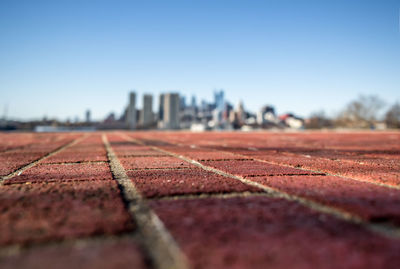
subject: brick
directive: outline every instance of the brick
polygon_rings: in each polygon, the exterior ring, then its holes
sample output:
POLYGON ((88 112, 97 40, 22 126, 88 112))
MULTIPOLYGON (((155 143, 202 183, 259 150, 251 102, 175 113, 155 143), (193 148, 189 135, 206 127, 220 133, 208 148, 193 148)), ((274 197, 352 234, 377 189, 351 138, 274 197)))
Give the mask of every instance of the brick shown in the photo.
POLYGON ((63 151, 44 160, 42 163, 62 163, 83 162, 88 162, 103 161, 107 161, 108 159, 106 154, 107 153, 102 151, 98 152, 79 152, 63 151))
POLYGON ((150 204, 188 256, 194 268, 399 268, 400 264, 400 241, 379 236, 364 229, 357 225, 345 222, 324 214, 319 213, 293 202, 280 199, 264 197, 254 197, 252 198, 207 199, 163 201, 151 201, 150 204))
POLYGON ((280 164, 295 166, 301 167, 307 169, 315 170, 336 175, 346 176, 380 182, 393 185, 400 185, 400 173, 394 169, 389 167, 372 166, 362 165, 355 163, 344 162, 332 160, 320 159, 315 159, 305 156, 295 156, 276 153, 271 155, 258 156, 257 158, 280 164))
POLYGON ((11 152, 1 153, 0 156, 0 176, 2 176, 7 175, 20 168, 26 165, 43 157, 43 154, 39 153, 28 153, 23 151, 20 151, 16 152, 11 152))
POLYGON ((141 169, 162 168, 185 168, 194 167, 194 166, 178 158, 172 157, 121 157, 119 159, 122 165, 126 169, 141 169))
POLYGON ((94 180, 113 180, 112 175, 108 163, 81 164, 70 164, 66 165, 61 164, 39 165, 33 167, 25 171, 20 175, 14 177, 5 181, 4 184, 26 183, 27 182, 33 183, 40 182, 50 182, 71 181, 94 180))
POLYGON ((237 180, 199 169, 195 168, 193 169, 171 170, 147 170, 129 171, 127 173, 141 193, 148 198, 159 197, 173 195, 191 194, 212 193, 218 193, 241 192, 249 191, 254 192, 260 192, 261 190, 247 185, 237 180))
POLYGON ((330 176, 284 176, 282 177, 256 177, 249 179, 255 182, 292 194, 300 196, 334 207, 339 208, 359 216, 368 221, 380 223, 378 222, 392 223, 392 225, 400 225, 400 196, 398 190, 390 189, 384 187, 342 178, 330 176))
POLYGON ((92 181, 89 182, 47 183, 37 184, 28 184, 6 185, 0 188, 0 245, 49 241, 70 238, 75 238, 100 234, 116 234, 133 230, 133 225, 121 199, 120 192, 115 181, 92 181))
POLYGON ((232 153, 224 152, 212 151, 208 151, 204 152, 200 151, 201 152, 181 152, 181 155, 198 161, 211 160, 229 160, 242 159, 245 157, 238 156, 232 153))
POLYGON ((149 268, 142 252, 136 243, 131 238, 122 238, 124 239, 90 241, 81 243, 76 245, 58 245, 42 246, 28 249, 19 254, 0 258, 0 267, 4 269, 21 269, 30 268, 34 269, 49 268, 65 269, 76 268, 98 269, 121 268, 149 268))
POLYGON ((210 166, 232 174, 246 177, 250 176, 261 175, 271 175, 269 176, 278 175, 296 175, 313 174, 310 172, 298 169, 270 164, 256 161, 248 160, 239 161, 237 160, 232 160, 230 161, 202 161, 201 163, 207 166, 210 166))

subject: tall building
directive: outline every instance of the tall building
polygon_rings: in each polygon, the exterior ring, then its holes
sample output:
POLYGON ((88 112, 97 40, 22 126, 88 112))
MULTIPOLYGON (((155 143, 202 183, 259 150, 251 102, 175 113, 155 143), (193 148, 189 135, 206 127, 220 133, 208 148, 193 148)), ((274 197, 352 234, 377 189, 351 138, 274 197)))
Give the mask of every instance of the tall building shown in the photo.
POLYGON ((245 120, 246 120, 246 116, 243 103, 240 99, 237 109, 237 113, 239 124, 244 124, 245 120))
POLYGON ((153 100, 152 95, 148 94, 145 94, 143 97, 143 107, 140 120, 142 126, 149 126, 153 121, 153 111, 152 106, 153 100))
POLYGON ((171 129, 178 129, 179 127, 179 109, 180 101, 179 94, 175 93, 164 94, 164 109, 163 122, 164 128, 171 129))
POLYGON ((137 122, 136 107, 136 96, 135 92, 131 92, 129 95, 129 102, 128 106, 127 113, 126 121, 129 129, 135 129, 136 127, 137 122))
POLYGON ((90 123, 91 121, 91 112, 88 108, 88 110, 86 110, 85 116, 86 120, 86 123, 90 123))
POLYGON ((164 119, 164 94, 160 94, 159 99, 159 106, 158 115, 158 119, 161 123, 164 119))
POLYGON ((218 91, 215 91, 214 94, 214 101, 216 109, 219 109, 217 110, 222 111, 224 108, 224 91, 222 90, 218 91))

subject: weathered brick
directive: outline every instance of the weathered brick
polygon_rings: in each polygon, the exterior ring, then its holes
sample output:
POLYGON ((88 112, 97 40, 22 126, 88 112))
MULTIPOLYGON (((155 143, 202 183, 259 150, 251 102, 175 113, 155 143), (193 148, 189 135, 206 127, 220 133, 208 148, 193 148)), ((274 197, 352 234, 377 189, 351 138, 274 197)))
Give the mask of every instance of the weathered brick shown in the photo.
POLYGON ((194 268, 394 268, 399 268, 400 264, 400 240, 390 239, 375 234, 365 230, 360 226, 339 220, 327 215, 313 211, 296 203, 280 199, 261 197, 252 198, 204 199, 169 201, 151 201, 150 204, 188 256, 194 268))
POLYGON ((192 194, 211 193, 218 193, 241 192, 247 191, 258 192, 262 190, 247 185, 237 180, 218 175, 214 173, 195 168, 193 169, 171 170, 147 170, 129 171, 128 174, 133 181, 135 185, 142 194, 148 198, 172 195, 192 194))
POLYGON ((82 164, 78 163, 76 164, 49 164, 37 165, 25 171, 20 175, 18 175, 5 181, 4 184, 10 184, 30 182, 30 183, 41 182, 65 181, 100 180, 112 180, 112 175, 108 163, 104 163, 82 164))
POLYGON ((134 241, 128 238, 114 240, 103 240, 83 242, 75 245, 70 244, 58 245, 41 246, 28 249, 19 254, 7 256, 0 259, 0 267, 4 269, 21 269, 30 268, 34 269, 51 268, 63 269, 78 268, 94 269, 125 268, 149 268, 142 252, 134 241))
POLYGON ((122 165, 125 169, 139 169, 160 168, 183 168, 194 167, 194 166, 178 158, 172 157, 157 157, 151 156, 153 157, 123 157, 119 158, 122 165))
POLYGON ((46 183, 6 185, 1 187, 0 192, 0 245, 23 243, 38 242, 68 238, 75 238, 99 234, 115 234, 132 230, 133 225, 121 199, 120 192, 115 181, 92 181, 90 182, 46 183))

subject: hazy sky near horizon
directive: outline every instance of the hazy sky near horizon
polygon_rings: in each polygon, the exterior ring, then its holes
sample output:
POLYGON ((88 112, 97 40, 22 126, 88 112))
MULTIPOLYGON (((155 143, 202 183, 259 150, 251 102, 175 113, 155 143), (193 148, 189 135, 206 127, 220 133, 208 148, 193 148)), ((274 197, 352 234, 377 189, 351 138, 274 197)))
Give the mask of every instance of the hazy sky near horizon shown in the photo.
POLYGON ((9 118, 40 118, 45 115, 62 119, 78 116, 82 119, 86 109, 90 109, 95 120, 102 118, 112 111, 120 114, 127 103, 128 92, 133 89, 138 93, 140 101, 143 93, 153 93, 156 107, 159 93, 173 91, 200 99, 212 100, 214 89, 224 89, 226 97, 235 105, 241 98, 248 110, 255 112, 264 104, 274 104, 278 113, 293 112, 306 117, 312 112, 324 109, 329 115, 337 112, 346 104, 360 94, 377 94, 389 104, 400 100, 400 1, 362 0, 303 1, 299 0, 229 1, 208 0, 196 1, 87 1, 36 1, 2 0, 0 4, 0 117, 7 105, 9 118))

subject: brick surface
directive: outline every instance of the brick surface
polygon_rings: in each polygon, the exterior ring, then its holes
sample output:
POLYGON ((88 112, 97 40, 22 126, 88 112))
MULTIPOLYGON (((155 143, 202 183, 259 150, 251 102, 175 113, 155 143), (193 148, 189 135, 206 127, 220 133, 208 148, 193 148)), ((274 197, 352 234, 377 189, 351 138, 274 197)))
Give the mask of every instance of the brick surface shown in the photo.
POLYGON ((132 239, 121 239, 117 241, 102 240, 91 242, 85 242, 75 245, 58 245, 46 246, 28 249, 20 254, 3 257, 0 261, 0 267, 4 269, 23 269, 27 268, 36 269, 50 268, 65 269, 75 268, 98 269, 114 269, 149 268, 141 251, 132 239))
POLYGON ((344 222, 323 214, 318 213, 294 203, 279 199, 259 197, 253 198, 206 199, 183 201, 152 201, 151 206, 181 245, 195 268, 398 268, 400 264, 400 241, 389 239, 372 234, 358 226, 344 222))
POLYGON ((237 161, 239 160, 231 160, 229 161, 201 161, 202 164, 213 167, 232 174, 246 177, 260 175, 265 175, 269 176, 278 175, 302 175, 313 174, 313 172, 281 166, 269 164, 261 162, 249 160, 237 161))
POLYGON ((133 226, 127 213, 124 208, 116 182, 112 181, 92 181, 90 182, 48 183, 38 184, 19 184, 2 186, 0 190, 0 245, 36 242, 86 236, 98 234, 114 234, 132 230, 133 226))
POLYGON ((27 182, 33 183, 40 182, 68 181, 97 180, 112 180, 112 175, 108 163, 78 164, 66 164, 38 165, 31 168, 25 171, 20 175, 14 177, 5 181, 4 184, 26 183, 27 182))
POLYGON ((44 154, 19 151, 20 152, 11 152, 1 153, 0 156, 0 176, 4 176, 9 174, 18 169, 28 164, 41 158, 44 154))
POLYGON ((400 194, 398 190, 390 189, 384 187, 337 177, 329 176, 293 176, 285 177, 256 177, 249 179, 262 184, 285 192, 303 197, 306 197, 324 204, 345 210, 372 222, 378 223, 382 222, 400 226, 400 194))
MULTIPOLYGON (((186 255, 194 268, 400 268, 400 205, 400 154, 400 132, 352 132, 346 133, 324 132, 275 133, 269 132, 213 132, 195 133, 187 132, 118 131, 105 133, 108 142, 125 171, 118 170, 112 157, 110 164, 101 132, 40 134, 30 133, 0 134, 0 268, 146 268, 155 264, 150 253, 158 248, 144 231, 145 227, 135 225, 137 213, 147 214, 140 202, 140 197, 132 197, 130 182, 138 190, 186 255), (303 203, 270 197, 259 188, 251 187, 249 183, 260 184, 302 199, 303 203), (210 167, 245 178, 247 184, 174 157, 170 153, 181 155, 210 167), (60 148, 60 151, 42 160, 20 174, 5 180, 4 176, 60 148), (316 211, 319 205, 335 212, 336 217, 316 211), (362 224, 357 225, 346 219, 349 214, 359 218, 362 224), (318 171, 347 177, 319 175, 318 171), (124 180, 124 171, 131 180, 124 180), (114 168, 114 180, 109 164, 114 168), (143 240, 138 248, 138 239, 143 240), (128 208, 135 210, 129 213, 128 208)), ((155 228, 150 235, 168 238, 155 228)))
POLYGON ((151 156, 153 157, 143 157, 139 158, 131 157, 120 157, 120 161, 122 165, 125 169, 143 169, 160 168, 158 169, 165 168, 189 168, 194 166, 178 158, 172 157, 157 157, 151 156))
POLYGON ((192 168, 194 169, 170 170, 159 170, 145 171, 141 170, 137 171, 129 171, 128 174, 133 181, 140 192, 145 196, 149 198, 166 196, 171 195, 194 194, 209 193, 218 193, 241 192, 248 191, 255 192, 259 192, 260 190, 244 184, 237 180, 221 176, 214 173, 205 171, 201 169, 192 168))

